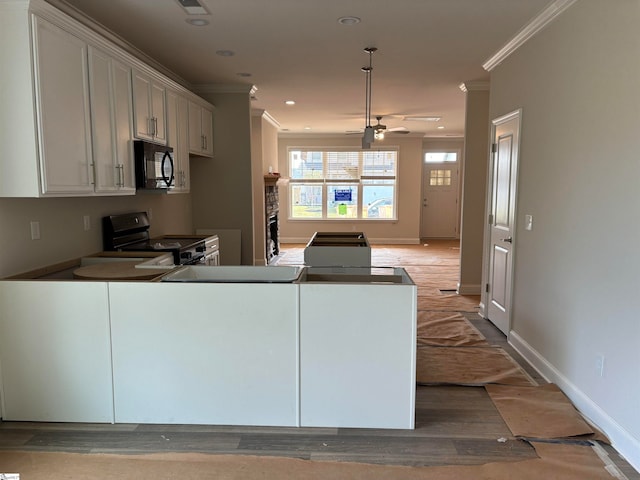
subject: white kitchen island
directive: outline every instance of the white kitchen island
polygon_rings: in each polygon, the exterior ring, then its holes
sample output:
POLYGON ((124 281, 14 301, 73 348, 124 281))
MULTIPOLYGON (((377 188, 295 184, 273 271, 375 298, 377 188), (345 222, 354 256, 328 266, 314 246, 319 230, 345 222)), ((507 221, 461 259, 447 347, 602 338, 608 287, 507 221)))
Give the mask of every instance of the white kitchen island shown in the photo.
POLYGON ((386 269, 384 276, 350 272, 305 270, 295 282, 278 275, 283 267, 186 267, 194 269, 254 269, 245 282, 241 276, 250 270, 238 270, 228 282, 191 274, 172 282, 136 281, 0 280, 0 366, 2 370, 3 419, 8 420, 294 426, 383 428, 414 428, 415 386, 416 287, 402 269, 386 269), (34 308, 34 295, 41 295, 50 290, 46 305, 34 308), (69 357, 65 362, 51 360, 69 357), (271 273, 278 279, 269 282, 271 273), (49 334, 42 337, 43 326, 49 334))

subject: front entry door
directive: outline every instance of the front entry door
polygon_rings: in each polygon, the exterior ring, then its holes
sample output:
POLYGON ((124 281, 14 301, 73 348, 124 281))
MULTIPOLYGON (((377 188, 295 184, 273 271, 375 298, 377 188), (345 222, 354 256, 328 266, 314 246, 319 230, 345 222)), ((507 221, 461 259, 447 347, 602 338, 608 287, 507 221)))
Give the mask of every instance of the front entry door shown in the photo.
POLYGON ((423 170, 422 192, 423 194, 420 238, 457 238, 459 234, 458 227, 458 163, 424 163, 423 170))
POLYGON ((520 110, 494 120, 492 129, 493 135, 492 157, 490 174, 491 186, 489 212, 489 258, 486 299, 487 317, 507 336, 510 329, 511 300, 513 277, 513 258, 515 242, 515 211, 517 180, 517 168, 519 148, 520 110))

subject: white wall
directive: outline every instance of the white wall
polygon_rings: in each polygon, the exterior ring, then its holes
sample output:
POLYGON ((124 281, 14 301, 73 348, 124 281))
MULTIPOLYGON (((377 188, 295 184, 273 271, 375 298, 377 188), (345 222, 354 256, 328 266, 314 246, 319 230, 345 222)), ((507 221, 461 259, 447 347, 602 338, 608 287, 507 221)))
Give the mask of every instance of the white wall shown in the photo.
POLYGON ((229 87, 201 86, 196 90, 204 99, 215 105, 214 128, 214 158, 192 158, 191 163, 191 185, 193 221, 195 229, 241 230, 241 263, 252 266, 254 253, 253 192, 252 152, 251 142, 251 106, 248 86, 229 87))
POLYGON ((193 233, 191 218, 191 199, 189 194, 174 194, 140 193, 134 196, 116 197, 51 198, 42 199, 0 198, 0 278, 101 251, 103 250, 101 220, 103 216, 138 211, 152 211, 151 230, 152 235, 193 233), (41 240, 31 240, 30 221, 40 222, 41 240), (85 232, 83 221, 84 214, 91 217, 91 229, 85 232))
POLYGON ((511 340, 551 379, 562 386, 579 408, 603 427, 621 453, 640 469, 640 252, 640 103, 637 88, 640 83, 640 3, 636 0, 580 0, 491 72, 491 119, 522 107, 521 151, 516 236, 515 278, 511 340), (605 357, 604 375, 600 377, 596 367, 597 354, 605 357), (533 214, 533 231, 524 231, 524 214, 533 214))
MULTIPOLYGON (((389 136, 384 145, 399 147, 398 174, 397 180, 398 196, 398 221, 342 220, 320 222, 314 221, 289 221, 288 184, 284 182, 279 183, 280 203, 280 233, 282 242, 307 242, 316 231, 364 231, 370 241, 380 243, 419 243, 421 196, 421 174, 422 138, 411 137, 389 136)), ((361 140, 359 136, 349 136, 327 137, 323 136, 309 137, 288 137, 280 135, 278 143, 278 164, 283 177, 287 176, 288 163, 287 150, 290 147, 328 146, 361 148, 361 140)))
POLYGON ((469 82, 465 106, 465 145, 461 203, 462 207, 461 222, 461 261, 460 278, 458 284, 458 294, 481 294, 483 243, 484 238, 486 185, 488 164, 489 126, 489 94, 488 85, 475 88, 469 82))

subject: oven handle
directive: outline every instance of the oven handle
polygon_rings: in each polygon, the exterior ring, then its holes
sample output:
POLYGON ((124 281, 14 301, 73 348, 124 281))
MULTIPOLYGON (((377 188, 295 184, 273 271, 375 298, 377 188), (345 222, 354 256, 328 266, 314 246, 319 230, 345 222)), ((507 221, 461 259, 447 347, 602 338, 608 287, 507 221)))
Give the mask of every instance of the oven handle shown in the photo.
POLYGON ((182 265, 195 265, 204 264, 205 262, 205 256, 203 255, 199 255, 201 256, 193 257, 187 262, 182 265))

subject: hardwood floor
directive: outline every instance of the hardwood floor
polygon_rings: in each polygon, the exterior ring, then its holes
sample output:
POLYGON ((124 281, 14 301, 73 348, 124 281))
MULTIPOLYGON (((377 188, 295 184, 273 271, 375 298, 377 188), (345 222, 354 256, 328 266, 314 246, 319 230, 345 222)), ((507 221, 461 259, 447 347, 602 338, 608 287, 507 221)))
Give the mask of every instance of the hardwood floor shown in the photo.
MULTIPOLYGON (((416 430, 349 429, 343 428, 286 428, 241 426, 102 424, 69 424, 14 422, 0 422, 0 450, 55 451, 89 453, 119 453, 130 454, 160 452, 193 452, 282 456, 321 461, 347 461, 410 466, 483 464, 489 462, 509 462, 536 457, 536 453, 528 443, 514 438, 483 387, 440 386, 418 386, 416 398, 416 430)), ((541 384, 545 381, 507 344, 505 336, 491 324, 472 312, 465 312, 465 317, 479 329, 491 344, 500 345, 541 384)), ((629 479, 640 480, 640 476, 610 447, 604 447, 611 459, 629 479)))

